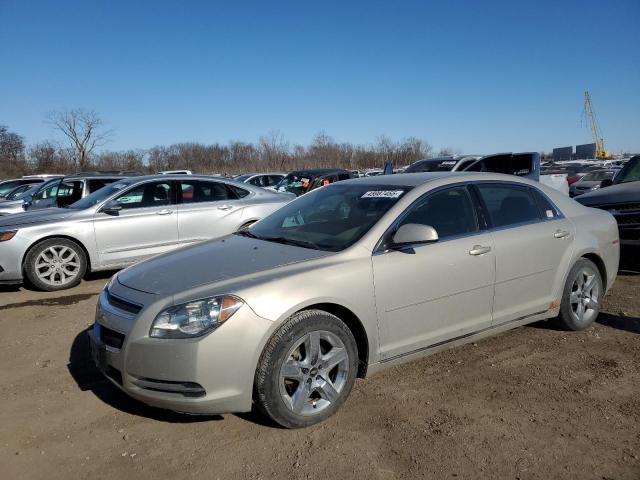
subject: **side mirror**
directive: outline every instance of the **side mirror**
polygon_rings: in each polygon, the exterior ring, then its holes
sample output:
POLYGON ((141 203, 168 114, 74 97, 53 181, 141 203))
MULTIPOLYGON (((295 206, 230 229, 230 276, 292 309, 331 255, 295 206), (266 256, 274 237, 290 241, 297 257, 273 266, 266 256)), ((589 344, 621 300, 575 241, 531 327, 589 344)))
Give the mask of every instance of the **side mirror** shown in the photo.
POLYGON ((33 202, 33 197, 32 195, 28 195, 23 198, 23 202, 22 207, 25 211, 29 209, 33 202))
POLYGON ((393 236, 392 241, 392 247, 399 247, 411 245, 430 243, 437 242, 439 238, 436 230, 431 226, 419 224, 406 224, 401 226, 393 236))
POLYGON ((114 216, 118 216, 123 207, 119 204, 117 202, 113 201, 114 202, 110 202, 104 206, 101 210, 101 212, 110 215, 114 216))
POLYGON ((600 184, 600 188, 604 188, 613 185, 613 180, 611 179, 603 179, 600 184))

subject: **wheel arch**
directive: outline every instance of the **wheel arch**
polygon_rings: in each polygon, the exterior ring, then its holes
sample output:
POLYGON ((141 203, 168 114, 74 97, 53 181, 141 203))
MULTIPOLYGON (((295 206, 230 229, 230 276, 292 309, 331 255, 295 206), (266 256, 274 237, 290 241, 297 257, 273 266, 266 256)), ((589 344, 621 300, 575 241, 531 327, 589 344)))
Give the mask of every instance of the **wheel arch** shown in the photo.
POLYGON ((21 268, 24 273, 25 261, 27 257, 34 247, 43 242, 48 240, 62 238, 73 242, 80 246, 84 253, 86 257, 87 262, 87 266, 86 273, 91 272, 91 257, 89 252, 83 242, 74 237, 70 235, 60 234, 53 234, 38 239, 31 243, 24 253, 21 260, 21 268))
POLYGON ((357 376, 360 378, 366 378, 369 356, 369 340, 365 329, 359 318, 351 310, 344 306, 336 303, 325 302, 323 303, 317 303, 309 305, 298 311, 315 310, 321 310, 331 314, 337 317, 349 328, 355 339, 358 350, 358 369, 357 376))

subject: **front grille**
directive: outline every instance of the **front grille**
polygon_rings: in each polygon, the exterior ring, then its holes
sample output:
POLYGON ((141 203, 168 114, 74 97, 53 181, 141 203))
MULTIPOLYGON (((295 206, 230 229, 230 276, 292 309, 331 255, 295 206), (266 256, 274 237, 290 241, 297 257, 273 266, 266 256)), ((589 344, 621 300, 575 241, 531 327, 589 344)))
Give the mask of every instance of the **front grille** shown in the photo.
POLYGON ((636 225, 640 224, 640 215, 616 215, 615 217, 619 225, 636 225))
POLYGON ((112 295, 110 291, 107 291, 107 299, 110 305, 120 310, 136 315, 141 311, 142 307, 136 304, 127 301, 116 296, 112 295))
POLYGON ((636 210, 640 211, 640 203, 634 202, 636 203, 613 204, 595 205, 594 208, 598 208, 610 211, 611 210, 619 212, 630 212, 636 210))
POLYGON ((101 325, 100 326, 100 340, 106 345, 113 348, 117 349, 121 349, 125 339, 125 335, 101 325))

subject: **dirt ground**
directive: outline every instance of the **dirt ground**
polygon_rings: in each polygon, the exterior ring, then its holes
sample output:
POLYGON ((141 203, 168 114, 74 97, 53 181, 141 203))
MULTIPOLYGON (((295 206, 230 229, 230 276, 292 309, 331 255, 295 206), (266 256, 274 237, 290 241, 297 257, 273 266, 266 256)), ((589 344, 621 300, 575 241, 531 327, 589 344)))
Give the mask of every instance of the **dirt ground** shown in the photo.
POLYGON ((584 332, 572 333, 551 330, 542 322, 380 373, 366 380, 359 380, 349 400, 340 412, 324 424, 304 430, 288 431, 268 425, 257 414, 193 417, 153 409, 129 399, 100 377, 90 362, 84 332, 93 319, 96 297, 109 276, 101 275, 70 291, 48 294, 7 287, 0 288, 0 477, 7 479, 56 478, 119 479, 167 478, 248 479, 275 478, 379 478, 634 479, 640 479, 640 274, 621 274, 607 297, 598 324, 584 332))

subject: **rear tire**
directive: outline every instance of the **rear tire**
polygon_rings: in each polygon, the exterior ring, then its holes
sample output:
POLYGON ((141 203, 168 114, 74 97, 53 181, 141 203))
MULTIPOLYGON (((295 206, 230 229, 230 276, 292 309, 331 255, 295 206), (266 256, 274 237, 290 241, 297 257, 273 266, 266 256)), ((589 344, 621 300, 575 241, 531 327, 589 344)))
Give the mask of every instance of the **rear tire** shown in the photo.
POLYGON ((23 267, 25 275, 30 283, 38 289, 45 291, 57 291, 74 287, 80 283, 87 269, 87 259, 83 249, 76 242, 63 238, 55 238, 41 241, 30 249, 25 258, 23 267))
POLYGON ((559 316, 554 319, 555 325, 561 329, 575 331, 583 330, 591 326, 598 316, 604 291, 601 275, 595 264, 586 258, 581 258, 574 265, 567 278, 562 297, 559 316))
POLYGON ((281 326, 268 342, 261 356, 255 376, 254 387, 254 399, 259 409, 276 423, 287 428, 298 428, 311 426, 327 419, 337 411, 347 398, 354 384, 357 373, 358 355, 356 342, 349 328, 337 317, 321 310, 307 310, 295 314, 281 326))

